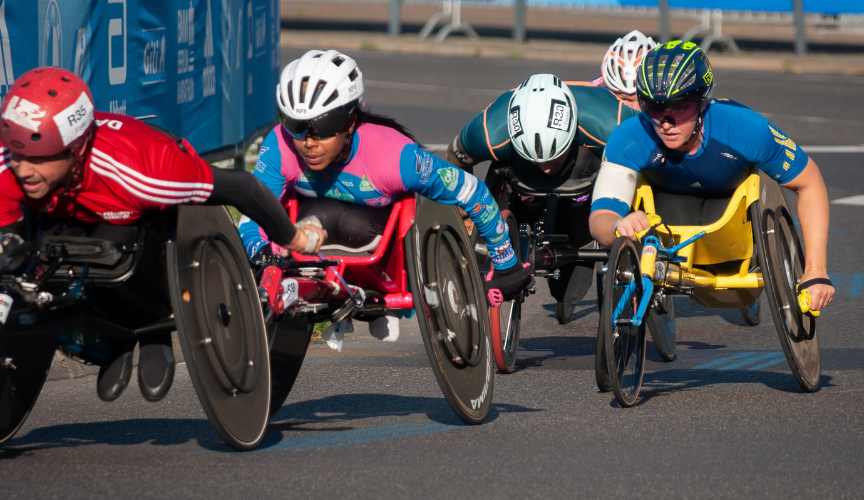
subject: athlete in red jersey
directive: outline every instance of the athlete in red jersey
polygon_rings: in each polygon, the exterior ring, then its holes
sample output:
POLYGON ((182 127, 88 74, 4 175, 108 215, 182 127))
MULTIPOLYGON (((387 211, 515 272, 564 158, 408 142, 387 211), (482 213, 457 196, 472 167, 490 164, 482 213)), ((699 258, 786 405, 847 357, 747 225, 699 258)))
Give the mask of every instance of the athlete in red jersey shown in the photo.
MULTIPOLYGON (((177 140, 131 117, 95 112, 91 90, 77 75, 59 68, 37 68, 19 76, 0 105, 0 233, 0 254, 15 240, 21 240, 25 209, 41 222, 45 219, 68 221, 89 226, 114 226, 133 225, 148 213, 161 211, 178 204, 232 205, 267 228, 268 235, 293 250, 316 252, 326 233, 314 227, 295 228, 277 200, 250 173, 212 169, 185 140, 177 140)), ((171 386, 174 364, 170 335, 141 337, 139 379, 143 395, 149 400, 160 400, 171 386)), ((133 341, 119 341, 111 361, 101 365, 97 386, 99 397, 109 401, 118 397, 128 383, 131 372, 133 341)))

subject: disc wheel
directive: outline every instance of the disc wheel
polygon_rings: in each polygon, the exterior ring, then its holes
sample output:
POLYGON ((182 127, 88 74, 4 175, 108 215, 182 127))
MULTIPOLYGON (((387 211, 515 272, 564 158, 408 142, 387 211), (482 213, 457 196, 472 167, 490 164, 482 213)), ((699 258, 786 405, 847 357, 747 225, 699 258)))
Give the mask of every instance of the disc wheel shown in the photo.
POLYGON ((273 319, 267 323, 268 338, 271 345, 271 395, 270 416, 275 415, 284 404, 292 389, 306 355, 313 331, 314 324, 305 319, 286 318, 279 320, 273 319))
POLYGON ((818 391, 821 371, 821 359, 816 331, 816 319, 800 312, 797 300, 797 283, 803 273, 804 265, 803 249, 790 213, 784 205, 773 208, 762 208, 758 202, 751 205, 751 219, 758 222, 754 224, 758 252, 770 309, 778 337, 789 367, 802 389, 807 392, 818 391))
MULTIPOLYGON (((513 300, 505 302, 499 306, 489 308, 489 315, 493 352, 499 373, 512 373, 515 369, 519 340, 522 305, 524 301, 524 295, 513 300)), ((507 209, 501 211, 502 217, 508 226, 510 239, 520 263, 522 259, 520 253, 518 223, 514 215, 507 209)))
POLYGON ((47 378, 56 348, 52 340, 44 337, 14 336, 0 334, 0 406, 0 445, 13 437, 26 421, 38 397, 47 378))
POLYGON ((425 348, 438 384, 454 412, 466 423, 478 424, 485 420, 491 406, 494 383, 493 359, 487 314, 482 313, 488 308, 478 266, 460 218, 454 209, 418 197, 414 228, 408 235, 406 247, 407 263, 418 320, 425 348))
POLYGON ((632 318, 644 293, 639 268, 640 254, 635 243, 628 238, 621 237, 615 240, 610 250, 607 270, 604 280, 604 298, 601 311, 600 329, 603 337, 606 363, 609 368, 611 386, 617 400, 621 406, 628 407, 635 405, 638 400, 643 378, 646 345, 645 322, 637 327, 627 324, 628 320, 632 318))

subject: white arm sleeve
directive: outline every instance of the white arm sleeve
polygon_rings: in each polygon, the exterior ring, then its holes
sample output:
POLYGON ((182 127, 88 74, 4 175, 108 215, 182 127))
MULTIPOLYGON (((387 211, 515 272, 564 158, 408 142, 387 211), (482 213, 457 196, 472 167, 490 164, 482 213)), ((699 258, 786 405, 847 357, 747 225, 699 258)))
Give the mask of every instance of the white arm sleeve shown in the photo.
POLYGON ((619 205, 623 203, 629 208, 633 202, 638 176, 638 172, 630 168, 607 161, 603 161, 596 180, 592 197, 592 209, 612 209, 611 205, 619 205))

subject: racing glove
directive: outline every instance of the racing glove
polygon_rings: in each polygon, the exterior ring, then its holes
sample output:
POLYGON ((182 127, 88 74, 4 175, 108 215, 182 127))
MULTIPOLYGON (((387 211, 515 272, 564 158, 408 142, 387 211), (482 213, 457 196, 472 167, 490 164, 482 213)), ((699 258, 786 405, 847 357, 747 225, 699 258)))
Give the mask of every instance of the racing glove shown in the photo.
POLYGON ((514 299, 533 284, 533 279, 530 263, 523 263, 504 270, 496 270, 494 269, 487 274, 485 283, 487 292, 487 299, 492 307, 496 307, 505 301, 514 299))
POLYGON ((0 236, 0 272, 7 273, 16 271, 24 264, 32 246, 26 242, 18 235, 14 233, 2 233, 0 236))

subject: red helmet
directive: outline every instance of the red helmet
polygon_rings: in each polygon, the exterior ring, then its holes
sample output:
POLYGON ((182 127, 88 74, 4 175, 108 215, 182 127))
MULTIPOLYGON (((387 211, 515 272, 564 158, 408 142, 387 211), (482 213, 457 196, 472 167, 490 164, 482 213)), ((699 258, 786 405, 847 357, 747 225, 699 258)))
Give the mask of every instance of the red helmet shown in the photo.
POLYGON ((14 152, 28 157, 56 155, 68 149, 75 151, 88 137, 94 122, 94 109, 92 93, 86 83, 71 71, 55 67, 41 67, 29 71, 17 78, 0 105, 0 141, 14 152))

